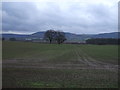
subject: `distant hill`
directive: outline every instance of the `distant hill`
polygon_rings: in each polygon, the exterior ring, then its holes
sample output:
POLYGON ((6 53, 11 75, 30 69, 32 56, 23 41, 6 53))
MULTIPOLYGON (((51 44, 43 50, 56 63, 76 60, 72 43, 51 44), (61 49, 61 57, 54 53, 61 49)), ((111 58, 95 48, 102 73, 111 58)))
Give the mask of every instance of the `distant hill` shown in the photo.
POLYGON ((19 39, 23 39, 29 37, 30 37, 30 35, 26 35, 14 34, 2 34, 2 37, 6 38, 4 39, 14 38, 19 39))
MULTIPOLYGON (((65 32, 65 35, 67 39, 67 41, 79 41, 83 40, 87 38, 90 38, 90 35, 81 35, 67 32, 65 32)), ((36 38, 34 37, 39 38, 43 38, 44 37, 44 33, 46 32, 38 32, 31 34, 31 37, 36 38)))
POLYGON ((120 32, 113 32, 111 33, 105 33, 94 35, 93 34, 92 38, 120 38, 120 32))
POLYGON ((37 32, 30 35, 32 37, 43 38, 45 33, 46 32, 37 32))
MULTIPOLYGON (((77 34, 66 32, 65 31, 65 35, 67 39, 67 41, 72 41, 76 42, 77 41, 81 41, 91 38, 120 38, 120 32, 105 33, 95 34, 77 34)), ((44 37, 44 33, 46 32, 38 32, 28 35, 13 34, 2 34, 2 38, 3 37, 7 39, 11 38, 15 38, 19 40, 22 40, 26 38, 43 38, 44 37)))

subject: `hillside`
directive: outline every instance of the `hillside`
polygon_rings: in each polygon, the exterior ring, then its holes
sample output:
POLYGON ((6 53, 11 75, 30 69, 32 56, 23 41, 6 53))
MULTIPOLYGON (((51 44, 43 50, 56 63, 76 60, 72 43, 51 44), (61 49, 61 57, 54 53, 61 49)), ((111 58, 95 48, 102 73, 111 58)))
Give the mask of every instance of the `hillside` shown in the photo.
MULTIPOLYGON (((66 32, 65 31, 65 35, 67 39, 67 41, 70 41, 74 42, 79 41, 83 41, 90 38, 116 38, 120 38, 119 36, 120 34, 120 32, 105 33, 95 34, 77 34, 66 32)), ((2 34, 2 38, 3 37, 7 39, 11 38, 15 38, 19 40, 25 40, 27 38, 38 38, 39 39, 44 37, 44 33, 46 32, 38 32, 28 35, 13 34, 2 34)))
POLYGON ((120 32, 114 32, 112 33, 104 33, 91 36, 94 38, 120 38, 120 32))

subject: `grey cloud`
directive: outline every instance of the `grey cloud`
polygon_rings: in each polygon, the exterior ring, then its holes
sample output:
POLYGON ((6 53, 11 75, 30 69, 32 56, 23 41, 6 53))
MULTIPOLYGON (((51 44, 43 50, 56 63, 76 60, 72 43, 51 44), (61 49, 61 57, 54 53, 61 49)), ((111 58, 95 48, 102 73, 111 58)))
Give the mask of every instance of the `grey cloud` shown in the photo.
POLYGON ((103 4, 98 4, 80 3, 68 3, 63 6, 61 4, 52 2, 44 3, 38 3, 39 7, 37 7, 36 3, 15 2, 16 3, 5 2, 7 3, 2 3, 2 25, 2 30, 5 32, 10 31, 10 30, 14 32, 14 31, 21 32, 34 32, 41 31, 53 28, 54 29, 60 29, 64 31, 67 31, 75 33, 94 33, 107 32, 111 32, 116 31, 117 27, 117 22, 115 17, 117 16, 117 12, 115 15, 114 8, 113 7, 111 12, 111 7, 108 6, 103 4))

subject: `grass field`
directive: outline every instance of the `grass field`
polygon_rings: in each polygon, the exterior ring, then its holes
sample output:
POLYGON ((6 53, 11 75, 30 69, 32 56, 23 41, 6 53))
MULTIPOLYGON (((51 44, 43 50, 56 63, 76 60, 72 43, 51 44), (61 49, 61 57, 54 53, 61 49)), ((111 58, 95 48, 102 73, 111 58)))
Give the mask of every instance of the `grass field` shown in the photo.
POLYGON ((3 88, 8 88, 12 87, 13 88, 17 87, 18 88, 22 87, 39 88, 58 88, 56 87, 63 88, 113 88, 117 88, 118 86, 118 46, 116 45, 79 45, 63 44, 59 45, 55 44, 45 44, 26 42, 16 42, 4 41, 2 45, 3 45, 2 51, 3 61, 2 59, 3 65, 3 88))

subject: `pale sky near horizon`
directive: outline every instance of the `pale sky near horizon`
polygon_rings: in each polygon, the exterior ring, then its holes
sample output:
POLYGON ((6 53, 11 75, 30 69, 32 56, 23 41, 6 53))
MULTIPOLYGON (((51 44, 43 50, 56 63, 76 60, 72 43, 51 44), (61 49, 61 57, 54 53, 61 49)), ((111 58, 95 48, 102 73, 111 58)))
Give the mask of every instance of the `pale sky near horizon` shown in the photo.
POLYGON ((45 31, 50 29, 61 30, 65 32, 69 32, 79 34, 93 34, 102 33, 117 32, 118 30, 118 2, 119 0, 96 0, 85 0, 85 2, 82 0, 77 0, 77 2, 66 0, 66 2, 56 2, 58 1, 50 2, 46 1, 38 2, 2 2, 2 8, 0 11, 1 13, 2 11, 2 32, 5 33, 27 34, 28 34, 41 31, 45 31))

